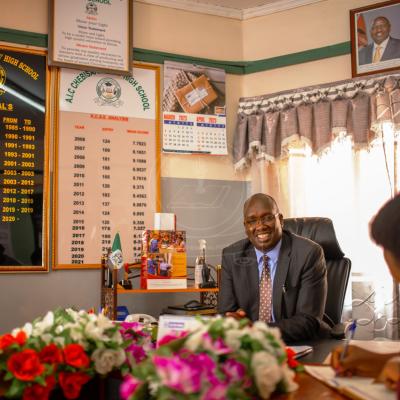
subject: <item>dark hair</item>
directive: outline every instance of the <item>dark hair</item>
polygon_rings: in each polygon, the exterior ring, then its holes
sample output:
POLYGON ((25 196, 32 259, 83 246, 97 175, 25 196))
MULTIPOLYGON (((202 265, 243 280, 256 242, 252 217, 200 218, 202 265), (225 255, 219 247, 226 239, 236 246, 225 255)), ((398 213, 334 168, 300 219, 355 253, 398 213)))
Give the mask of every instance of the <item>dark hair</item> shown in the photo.
POLYGON ((254 194, 245 201, 243 208, 243 214, 245 217, 247 209, 252 201, 254 200, 258 200, 267 201, 271 204, 273 205, 277 212, 279 212, 279 208, 274 198, 266 194, 262 193, 258 193, 254 194))
POLYGON ((382 207, 371 221, 370 226, 370 234, 373 241, 378 245, 391 252, 396 258, 400 260, 400 195, 397 195, 382 206, 382 207))
POLYGON ((385 21, 387 24, 387 25, 391 26, 390 22, 388 18, 384 16, 379 16, 375 18, 374 18, 372 26, 375 24, 376 20, 380 19, 385 20, 385 21))

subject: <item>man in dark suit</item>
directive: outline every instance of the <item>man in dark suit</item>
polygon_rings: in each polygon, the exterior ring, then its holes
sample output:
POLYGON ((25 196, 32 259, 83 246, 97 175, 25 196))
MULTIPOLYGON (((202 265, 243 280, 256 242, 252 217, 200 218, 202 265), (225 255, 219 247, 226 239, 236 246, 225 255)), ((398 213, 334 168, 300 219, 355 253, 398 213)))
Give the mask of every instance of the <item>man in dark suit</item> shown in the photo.
POLYGON ((380 16, 375 18, 370 31, 373 42, 360 49, 358 53, 358 61, 359 65, 379 62, 393 59, 400 58, 400 40, 392 37, 390 35, 391 26, 389 21, 386 17, 380 16))
POLYGON ((248 239, 241 240, 225 248, 222 254, 222 270, 218 306, 218 311, 224 315, 239 318, 247 317, 253 321, 264 320, 270 326, 275 326, 281 329, 283 339, 288 342, 295 342, 325 336, 329 333, 329 328, 322 320, 326 301, 327 289, 326 266, 322 248, 314 242, 291 233, 283 229, 283 218, 274 199, 267 195, 259 193, 252 196, 245 202, 243 211, 245 229, 248 239))

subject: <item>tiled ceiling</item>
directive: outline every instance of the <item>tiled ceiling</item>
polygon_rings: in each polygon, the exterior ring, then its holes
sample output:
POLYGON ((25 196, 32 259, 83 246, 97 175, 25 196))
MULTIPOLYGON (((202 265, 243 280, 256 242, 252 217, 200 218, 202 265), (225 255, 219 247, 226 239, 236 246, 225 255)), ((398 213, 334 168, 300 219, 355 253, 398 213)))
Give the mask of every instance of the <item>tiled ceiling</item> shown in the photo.
POLYGON ((138 2, 153 4, 161 6, 214 15, 243 20, 286 10, 302 6, 328 0, 135 0, 138 2))

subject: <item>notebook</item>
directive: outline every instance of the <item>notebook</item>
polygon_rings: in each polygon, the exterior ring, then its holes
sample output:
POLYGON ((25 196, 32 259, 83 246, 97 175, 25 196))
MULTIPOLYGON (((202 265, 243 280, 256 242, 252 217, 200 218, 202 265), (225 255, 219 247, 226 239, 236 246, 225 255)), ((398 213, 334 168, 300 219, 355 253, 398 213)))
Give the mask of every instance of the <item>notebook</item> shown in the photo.
POLYGON ((396 392, 388 389, 381 383, 374 383, 374 379, 352 376, 354 377, 337 377, 334 369, 329 366, 316 366, 306 365, 305 369, 307 373, 348 397, 355 400, 397 400, 396 392))

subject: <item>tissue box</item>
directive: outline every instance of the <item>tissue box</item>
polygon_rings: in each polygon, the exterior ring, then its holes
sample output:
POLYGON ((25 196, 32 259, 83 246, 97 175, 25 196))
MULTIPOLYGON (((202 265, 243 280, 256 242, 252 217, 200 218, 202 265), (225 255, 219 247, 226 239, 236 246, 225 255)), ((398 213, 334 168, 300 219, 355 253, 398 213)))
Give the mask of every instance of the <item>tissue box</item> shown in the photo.
POLYGON ((175 214, 171 213, 155 213, 154 216, 154 230, 176 230, 176 218, 175 214))
POLYGON ((183 87, 175 91, 175 95, 183 110, 188 113, 197 113, 217 99, 218 96, 216 92, 205 75, 201 75, 190 83, 183 87))

